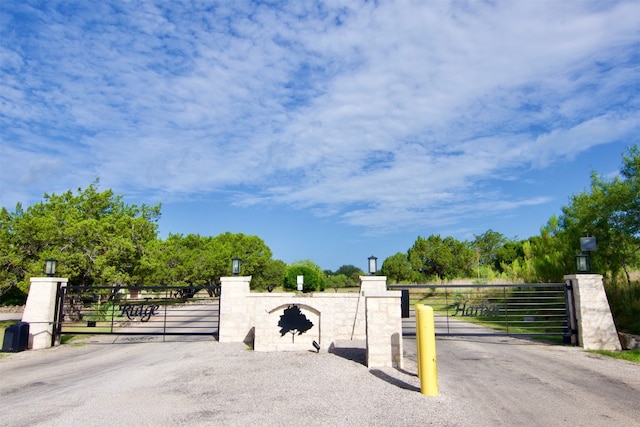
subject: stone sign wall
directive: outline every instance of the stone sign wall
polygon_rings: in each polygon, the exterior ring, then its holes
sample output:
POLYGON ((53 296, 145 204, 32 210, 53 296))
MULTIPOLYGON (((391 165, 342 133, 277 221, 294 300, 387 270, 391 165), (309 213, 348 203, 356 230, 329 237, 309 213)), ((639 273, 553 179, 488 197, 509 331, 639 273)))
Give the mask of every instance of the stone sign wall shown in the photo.
POLYGON ((400 291, 386 291, 386 276, 362 276, 360 293, 315 293, 307 294, 285 293, 251 293, 249 289, 250 277, 222 278, 219 337, 221 342, 243 342, 253 345, 254 351, 315 350, 314 341, 318 350, 327 350, 338 340, 367 340, 367 362, 369 367, 402 366, 402 332, 400 291), (375 298, 376 302, 367 303, 370 298, 375 298), (379 328, 383 323, 387 327, 379 328), (300 322, 297 328, 295 321, 300 322))

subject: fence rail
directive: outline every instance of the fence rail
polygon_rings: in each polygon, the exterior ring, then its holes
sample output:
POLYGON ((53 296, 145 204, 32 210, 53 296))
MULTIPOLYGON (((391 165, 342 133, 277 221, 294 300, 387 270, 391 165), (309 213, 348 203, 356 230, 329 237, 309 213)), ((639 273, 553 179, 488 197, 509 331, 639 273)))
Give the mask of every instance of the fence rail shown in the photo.
POLYGON ((484 285, 446 284, 388 285, 389 290, 408 290, 409 305, 424 304, 433 307, 435 313, 436 335, 474 336, 483 335, 490 335, 563 337, 565 342, 570 342, 571 337, 569 300, 570 296, 564 283, 546 284, 490 284, 484 285))

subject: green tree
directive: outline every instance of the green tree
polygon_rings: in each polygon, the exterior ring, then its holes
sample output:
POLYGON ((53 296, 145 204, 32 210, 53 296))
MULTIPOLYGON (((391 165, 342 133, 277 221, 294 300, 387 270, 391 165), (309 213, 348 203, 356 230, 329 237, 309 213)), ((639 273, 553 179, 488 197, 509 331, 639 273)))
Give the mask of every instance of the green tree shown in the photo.
POLYGON ((428 280, 432 277, 436 277, 440 280, 451 279, 458 277, 467 277, 472 274, 473 262, 475 256, 474 252, 463 243, 451 237, 447 237, 443 239, 438 235, 432 235, 425 239, 419 236, 411 249, 409 249, 408 256, 413 270, 420 273, 422 279, 428 280))
POLYGON ((277 287, 281 287, 284 285, 284 281, 286 269, 286 264, 280 260, 269 260, 264 267, 264 268, 255 279, 252 276, 252 283, 255 282, 252 286, 256 289, 266 289, 271 291, 277 287))
POLYGON ((98 191, 98 180, 84 190, 78 188, 77 193, 68 191, 60 195, 45 193, 43 201, 25 209, 19 204, 13 213, 8 213, 4 207, 0 216, 0 265, 3 270, 2 287, 6 288, 14 282, 24 293, 28 292, 30 276, 42 275, 44 260, 50 257, 58 259, 58 274, 69 278, 69 284, 85 286, 99 285, 120 286, 135 283, 138 262, 144 253, 148 242, 153 241, 156 237, 160 206, 132 205, 125 204, 121 196, 115 196, 112 190, 98 191))
POLYGON ((535 268, 535 280, 541 282, 558 282, 562 281, 564 275, 575 270, 573 256, 575 246, 579 240, 572 241, 567 231, 563 229, 559 218, 554 215, 549 220, 545 226, 541 228, 541 234, 530 239, 535 268))
POLYGON ((480 235, 474 235, 474 240, 471 244, 471 248, 477 251, 479 255, 479 261, 480 265, 495 265, 495 263, 499 249, 505 245, 509 240, 502 234, 491 229, 480 235))
POLYGON ((231 233, 227 232, 214 237, 204 237, 192 234, 186 236, 171 233, 165 241, 157 241, 152 244, 140 267, 146 285, 160 284, 182 286, 214 285, 220 282, 220 277, 231 275, 231 260, 235 257, 241 258, 241 274, 252 276, 251 285, 253 289, 266 289, 269 285, 280 286, 284 275, 284 263, 271 260, 271 251, 260 238, 239 233, 231 233))
POLYGON ((393 280, 397 283, 409 281, 411 280, 413 272, 411 263, 409 260, 407 253, 399 252, 385 259, 382 265, 381 270, 382 274, 386 276, 391 280, 393 280))
POLYGON ((344 288, 348 286, 352 283, 352 280, 343 274, 332 274, 327 276, 325 280, 326 280, 326 286, 332 288, 337 292, 339 288, 344 288))
POLYGON ((631 271, 640 265, 640 148, 636 145, 629 148, 628 153, 623 156, 623 165, 620 171, 620 175, 612 180, 605 180, 592 171, 590 191, 585 191, 572 197, 570 205, 563 208, 562 225, 567 237, 574 241, 571 246, 576 248, 579 236, 596 236, 598 245, 597 251, 593 255, 593 264, 596 269, 612 279, 616 278, 619 272, 623 272, 627 282, 631 284, 631 271))
POLYGON ((523 245, 526 244, 530 245, 529 241, 508 241, 496 249, 493 266, 495 270, 501 273, 504 271, 504 266, 511 264, 515 261, 524 259, 524 252, 523 245))
POLYGON ((353 265, 343 265, 337 269, 334 274, 337 275, 343 275, 350 279, 350 284, 354 284, 359 283, 359 276, 366 274, 359 268, 353 265))

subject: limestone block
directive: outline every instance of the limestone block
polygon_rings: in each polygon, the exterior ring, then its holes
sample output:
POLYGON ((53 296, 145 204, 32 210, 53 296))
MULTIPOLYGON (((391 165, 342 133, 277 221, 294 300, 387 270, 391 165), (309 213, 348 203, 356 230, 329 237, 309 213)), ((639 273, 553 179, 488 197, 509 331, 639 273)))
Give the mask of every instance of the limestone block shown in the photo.
POLYGON ((42 349, 51 347, 52 343, 53 330, 55 317, 55 309, 58 284, 59 282, 63 288, 68 284, 68 278, 42 277, 31 278, 30 288, 25 308, 22 317, 22 322, 29 322, 29 348, 34 349, 42 349))
POLYGON ((607 299, 601 275, 591 274, 580 274, 578 275, 565 276, 565 280, 570 281, 573 285, 576 318, 578 327, 578 344, 586 350, 621 350, 620 342, 607 299))
POLYGON ((366 295, 366 330, 367 364, 368 368, 381 367, 392 367, 401 369, 403 365, 402 352, 402 325, 400 301, 401 293, 397 291, 391 292, 377 292, 373 295, 366 295))

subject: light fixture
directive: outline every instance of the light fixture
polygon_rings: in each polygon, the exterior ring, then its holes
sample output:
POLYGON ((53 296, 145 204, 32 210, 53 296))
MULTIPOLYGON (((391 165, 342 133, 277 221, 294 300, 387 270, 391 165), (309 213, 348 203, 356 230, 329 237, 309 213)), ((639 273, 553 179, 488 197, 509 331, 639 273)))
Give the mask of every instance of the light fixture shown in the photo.
POLYGON ((596 238, 590 236, 586 237, 580 237, 580 247, 581 253, 578 255, 576 255, 576 267, 578 273, 591 273, 592 266, 591 265, 590 255, 592 251, 596 251, 597 247, 596 238))
POLYGON ((57 263, 57 259, 49 258, 45 260, 45 273, 48 277, 52 277, 55 275, 57 263))
POLYGON ((377 271, 377 258, 373 255, 368 258, 368 266, 369 274, 375 274, 377 271))
POLYGON ((320 348, 321 348, 319 344, 314 340, 312 344, 313 344, 313 346, 319 354, 320 348))
POLYGON ((577 272, 580 273, 589 273, 591 270, 590 262, 590 258, 589 254, 586 254, 582 253, 578 255, 576 255, 576 264, 577 272))
POLYGON ((241 263, 239 258, 236 257, 232 259, 232 274, 235 275, 239 275, 240 271, 240 265, 241 263))

